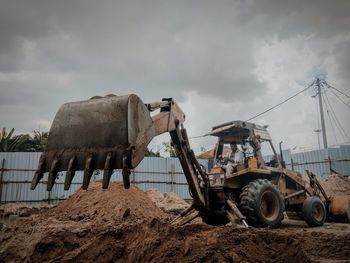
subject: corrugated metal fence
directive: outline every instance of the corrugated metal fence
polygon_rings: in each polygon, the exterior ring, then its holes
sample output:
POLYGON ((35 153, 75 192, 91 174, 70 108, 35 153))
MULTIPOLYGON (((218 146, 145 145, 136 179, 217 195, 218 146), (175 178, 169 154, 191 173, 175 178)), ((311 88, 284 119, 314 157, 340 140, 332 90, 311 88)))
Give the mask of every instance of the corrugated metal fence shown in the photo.
MULTIPOLYGON (((19 152, 11 153, 0 153, 0 187, 1 203, 10 202, 55 202, 65 199, 75 192, 82 185, 83 175, 82 171, 77 171, 72 183, 71 187, 68 191, 64 191, 64 183, 65 173, 61 171, 51 192, 46 191, 47 173, 34 191, 30 190, 31 180, 38 163, 39 159, 41 153, 23 153, 19 152)), ((151 188, 156 188, 163 192, 174 192, 185 199, 192 199, 189 194, 187 182, 183 174, 182 168, 177 158, 165 158, 145 157, 135 170, 131 172, 131 183, 144 190, 151 188)), ((121 170, 116 170, 111 177, 111 181, 122 181, 121 170)), ((93 175, 92 180, 98 180, 102 179, 102 173, 98 172, 93 175)), ((207 167, 207 160, 198 160, 201 164, 207 167)))
MULTIPOLYGON (((81 186, 83 176, 82 172, 77 172, 73 180, 72 185, 69 191, 63 191, 65 173, 61 171, 52 191, 47 192, 46 187, 47 173, 34 191, 30 191, 30 183, 41 153, 0 153, 0 202, 56 202, 60 200, 65 199, 77 190, 81 186)), ((163 192, 175 192, 181 197, 185 199, 191 199, 186 181, 180 164, 177 158, 164 158, 146 157, 131 174, 131 182, 143 190, 151 188, 156 188, 163 192)), ((345 145, 338 148, 330 148, 326 150, 321 150, 292 154, 290 150, 284 150, 282 153, 288 169, 294 170, 304 174, 306 169, 311 171, 320 176, 328 175, 333 170, 345 176, 350 176, 350 145, 345 145)), ((114 172, 111 179, 113 181, 123 181, 120 170, 114 172)), ((102 174, 94 174, 92 180, 98 180, 102 179, 102 174)), ((198 160, 207 168, 209 163, 205 160, 198 160)), ((267 161, 271 160, 272 156, 266 156, 263 158, 267 161)))
MULTIPOLYGON (((297 171, 303 174, 305 173, 305 169, 311 171, 317 175, 322 176, 328 175, 335 172, 345 176, 350 176, 350 145, 343 145, 336 148, 331 148, 299 153, 292 154, 290 149, 282 151, 283 158, 286 164, 286 168, 292 170, 297 171)), ((263 157, 267 161, 273 159, 271 155, 263 157)))

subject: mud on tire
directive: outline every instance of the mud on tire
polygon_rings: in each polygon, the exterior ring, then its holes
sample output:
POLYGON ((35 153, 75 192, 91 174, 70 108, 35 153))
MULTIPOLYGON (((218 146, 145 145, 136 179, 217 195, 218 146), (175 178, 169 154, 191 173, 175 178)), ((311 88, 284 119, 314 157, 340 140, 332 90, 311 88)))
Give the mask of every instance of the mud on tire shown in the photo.
POLYGON ((242 192, 240 196, 240 208, 242 212, 247 218, 248 223, 252 225, 259 226, 278 227, 283 219, 284 203, 277 188, 269 181, 266 179, 258 179, 251 182, 243 187, 242 192))
POLYGON ((315 196, 306 198, 303 204, 302 210, 302 214, 304 219, 309 226, 314 227, 321 226, 323 225, 326 218, 326 210, 325 206, 321 200, 318 197, 315 196))

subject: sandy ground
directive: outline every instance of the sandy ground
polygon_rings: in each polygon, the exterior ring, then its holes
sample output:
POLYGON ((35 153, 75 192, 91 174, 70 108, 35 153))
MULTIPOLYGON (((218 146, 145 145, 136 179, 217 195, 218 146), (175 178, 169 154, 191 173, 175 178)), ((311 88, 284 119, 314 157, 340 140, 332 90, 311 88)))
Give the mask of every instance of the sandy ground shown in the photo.
POLYGON ((8 219, 1 224, 0 239, 0 262, 163 262, 350 262, 350 224, 329 223, 317 228, 310 228, 302 221, 285 218, 280 229, 258 228, 241 229, 230 226, 211 226, 199 221, 183 226, 175 226, 171 224, 177 205, 186 206, 185 202, 171 194, 165 195, 152 191, 144 192, 134 187, 126 190, 118 183, 112 183, 108 190, 101 189, 100 183, 93 183, 87 191, 79 190, 70 198, 56 207, 27 209, 0 206, 0 213, 8 219))

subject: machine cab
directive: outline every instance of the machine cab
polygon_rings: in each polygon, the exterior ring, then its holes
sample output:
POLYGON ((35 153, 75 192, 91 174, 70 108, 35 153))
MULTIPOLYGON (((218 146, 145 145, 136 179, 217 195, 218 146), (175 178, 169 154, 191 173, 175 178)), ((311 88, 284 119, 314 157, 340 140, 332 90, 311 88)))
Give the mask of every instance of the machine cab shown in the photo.
POLYGON ((241 174, 244 170, 249 171, 253 169, 265 169, 269 166, 277 168, 281 168, 281 163, 272 144, 270 135, 265 126, 255 125, 257 124, 237 120, 239 121, 234 121, 213 127, 211 131, 207 135, 217 136, 218 140, 214 152, 214 158, 213 167, 210 172, 210 178, 217 179, 226 179, 226 170, 227 161, 225 157, 231 152, 230 144, 234 142, 237 144, 237 147, 244 159, 236 165, 232 172, 232 175, 241 172, 241 174), (270 149, 274 156, 274 160, 266 164, 263 158, 261 147, 270 149))

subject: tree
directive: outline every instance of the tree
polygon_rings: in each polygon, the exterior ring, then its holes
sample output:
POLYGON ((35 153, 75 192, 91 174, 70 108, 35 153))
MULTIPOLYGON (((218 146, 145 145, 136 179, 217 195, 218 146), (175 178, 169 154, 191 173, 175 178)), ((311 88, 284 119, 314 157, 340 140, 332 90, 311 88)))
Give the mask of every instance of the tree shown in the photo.
POLYGON ((33 143, 35 147, 36 151, 43 151, 46 146, 47 145, 49 132, 37 131, 33 131, 33 143))
POLYGON ((11 152, 18 151, 25 143, 26 138, 22 136, 16 136, 12 137, 13 134, 15 130, 14 128, 11 129, 9 133, 7 133, 6 128, 3 128, 1 133, 0 136, 0 151, 3 152, 11 152))
POLYGON ((170 157, 176 157, 176 152, 174 148, 171 144, 170 142, 163 142, 162 145, 163 149, 164 147, 164 152, 165 152, 169 153, 170 157))
POLYGON ((21 134, 13 137, 13 140, 17 140, 21 141, 21 143, 17 145, 16 149, 13 150, 16 152, 33 152, 35 151, 35 147, 33 145, 32 139, 30 135, 28 134, 21 134))
POLYGON ((3 128, 0 137, 0 152, 34 152, 43 151, 47 144, 48 135, 49 133, 47 132, 33 131, 33 137, 29 134, 23 134, 12 136, 14 132, 14 127, 8 134, 5 127, 3 128))
POLYGON ((147 147, 147 150, 145 154, 146 157, 160 157, 160 153, 158 152, 153 152, 151 149, 150 151, 147 147))

